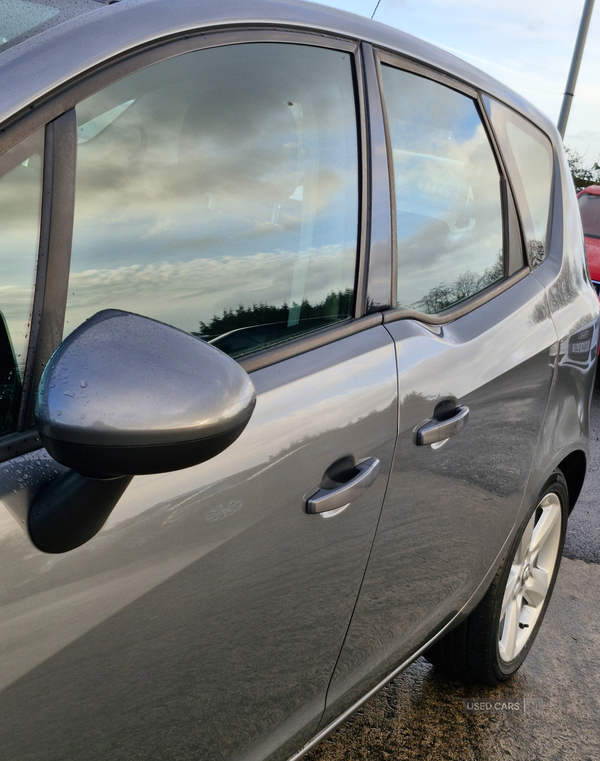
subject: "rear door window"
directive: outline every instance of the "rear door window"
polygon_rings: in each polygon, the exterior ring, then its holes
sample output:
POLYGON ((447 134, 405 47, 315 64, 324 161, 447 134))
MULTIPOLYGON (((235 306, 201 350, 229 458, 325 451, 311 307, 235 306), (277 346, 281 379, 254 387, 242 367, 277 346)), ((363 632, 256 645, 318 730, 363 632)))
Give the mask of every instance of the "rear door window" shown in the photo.
POLYGON ((500 280, 504 276, 502 210, 499 171, 476 105, 473 99, 442 84, 403 70, 383 64, 382 77, 393 159, 397 232, 398 264, 398 306, 411 308, 427 314, 436 314, 461 302, 500 280))
POLYGON ((118 308, 150 316, 188 331, 237 357, 349 318, 353 309, 358 227, 358 142, 351 53, 304 45, 255 42, 196 51, 148 67, 100 91, 76 106, 79 140, 73 244, 65 331, 69 332, 102 308, 118 308))

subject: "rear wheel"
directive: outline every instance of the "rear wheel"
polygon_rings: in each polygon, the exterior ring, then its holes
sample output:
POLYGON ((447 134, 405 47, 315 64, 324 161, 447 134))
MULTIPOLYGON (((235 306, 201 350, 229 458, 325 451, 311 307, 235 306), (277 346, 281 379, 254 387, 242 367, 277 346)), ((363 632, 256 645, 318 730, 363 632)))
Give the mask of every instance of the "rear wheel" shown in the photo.
POLYGON ((524 520, 505 558, 480 604, 463 622, 430 648, 425 657, 440 670, 453 678, 495 685, 510 678, 520 667, 536 637, 551 596, 560 564, 568 515, 568 494, 566 481, 560 471, 555 471, 545 484, 538 499, 524 520))

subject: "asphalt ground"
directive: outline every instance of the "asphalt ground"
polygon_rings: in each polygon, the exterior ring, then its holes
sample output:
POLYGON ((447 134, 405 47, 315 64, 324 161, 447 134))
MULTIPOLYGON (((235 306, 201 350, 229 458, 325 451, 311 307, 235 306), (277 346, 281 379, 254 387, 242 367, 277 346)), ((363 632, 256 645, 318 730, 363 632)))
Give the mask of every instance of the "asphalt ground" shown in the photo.
POLYGON ((422 657, 383 689, 324 741, 306 756, 307 761, 385 760, 436 761, 600 761, 600 386, 597 382, 592 403, 591 459, 583 491, 570 518, 562 562, 554 593, 538 636, 523 666, 511 681, 499 688, 472 687, 440 677, 422 657), (477 702, 480 710, 470 713, 477 702))

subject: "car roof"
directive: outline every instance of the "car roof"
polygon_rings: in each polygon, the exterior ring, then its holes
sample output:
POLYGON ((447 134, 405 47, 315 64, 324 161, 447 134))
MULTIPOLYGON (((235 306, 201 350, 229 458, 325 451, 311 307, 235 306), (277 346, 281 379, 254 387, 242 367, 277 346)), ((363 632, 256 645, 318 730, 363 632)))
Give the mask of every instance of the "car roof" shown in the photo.
POLYGON ((582 190, 579 195, 586 194, 600 195, 600 185, 590 185, 582 190))
POLYGON ((0 105, 0 124, 25 110, 71 79, 128 50, 157 40, 195 30, 230 27, 241 24, 274 25, 320 31, 368 42, 428 64, 507 102, 541 127, 556 140, 557 133, 553 124, 524 98, 461 59, 413 36, 361 16, 300 0, 153 0, 106 0, 42 0, 57 7, 67 17, 57 14, 44 25, 33 28, 15 44, 0 50, 0 79, 3 95, 0 105))

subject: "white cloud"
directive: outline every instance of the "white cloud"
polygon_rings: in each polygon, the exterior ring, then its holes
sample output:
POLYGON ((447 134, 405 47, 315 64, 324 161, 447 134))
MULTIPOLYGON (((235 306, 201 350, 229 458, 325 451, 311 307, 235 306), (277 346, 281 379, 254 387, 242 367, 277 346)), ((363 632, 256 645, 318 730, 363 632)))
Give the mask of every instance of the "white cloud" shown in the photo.
MULTIPOLYGON (((558 118, 584 1, 568 2, 562 0, 460 0, 381 0, 376 16, 377 20, 424 39, 461 57, 495 77, 525 97, 555 122, 558 118)), ((600 36, 600 11, 596 8, 590 24, 588 39, 565 137, 566 144, 593 157, 600 155, 600 80, 597 73, 600 69, 600 50, 596 43, 600 36)), ((329 0, 330 4, 370 17, 376 3, 357 0, 329 0)))

